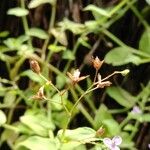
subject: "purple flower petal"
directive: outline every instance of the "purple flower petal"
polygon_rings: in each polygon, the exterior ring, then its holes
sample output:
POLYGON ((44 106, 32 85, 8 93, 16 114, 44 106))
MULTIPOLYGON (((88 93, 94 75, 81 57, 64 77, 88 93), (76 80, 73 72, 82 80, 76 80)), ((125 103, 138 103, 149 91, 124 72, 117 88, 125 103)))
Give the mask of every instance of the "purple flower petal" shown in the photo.
POLYGON ((116 144, 114 145, 120 145, 122 142, 122 138, 119 136, 115 136, 114 138, 113 136, 112 142, 116 144))
POLYGON ((150 149, 150 144, 148 144, 148 148, 150 149))
POLYGON ((119 150, 121 149, 117 146, 110 148, 110 150, 119 150))
POLYGON ((131 112, 135 114, 141 114, 142 113, 141 109, 137 106, 134 106, 131 112))
POLYGON ((106 146, 109 148, 111 148, 112 142, 113 141, 109 138, 105 138, 104 137, 103 142, 105 145, 106 146))

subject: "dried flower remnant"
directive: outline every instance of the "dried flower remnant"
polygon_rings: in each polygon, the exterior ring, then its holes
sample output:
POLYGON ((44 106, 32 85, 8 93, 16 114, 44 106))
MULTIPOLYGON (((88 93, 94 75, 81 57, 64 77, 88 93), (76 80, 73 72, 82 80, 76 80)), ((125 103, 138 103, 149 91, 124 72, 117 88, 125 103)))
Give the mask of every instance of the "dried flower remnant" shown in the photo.
POLYGON ((46 99, 45 95, 44 94, 44 86, 40 87, 40 88, 37 93, 37 94, 32 97, 34 99, 41 100, 46 99))
POLYGON ((35 60, 30 60, 29 63, 30 63, 30 67, 32 71, 38 74, 40 74, 40 67, 37 61, 35 60))
POLYGON ((98 74, 98 82, 96 82, 98 88, 102 88, 110 86, 112 83, 109 81, 102 81, 101 76, 102 75, 98 74))
POLYGON ((96 56, 95 60, 94 57, 92 61, 93 63, 93 67, 97 70, 99 70, 101 67, 104 61, 105 60, 100 61, 100 59, 96 56))
POLYGON ((131 112, 131 113, 136 114, 141 114, 142 113, 141 109, 137 106, 134 106, 131 112))
POLYGON ((120 150, 119 146, 122 142, 122 138, 120 136, 116 136, 114 137, 113 138, 113 139, 108 138, 104 138, 103 141, 103 142, 107 148, 108 147, 110 150, 120 150))
POLYGON ((80 73, 79 69, 76 69, 73 74, 72 74, 68 72, 67 73, 68 77, 71 79, 74 84, 79 82, 79 81, 83 80, 89 76, 81 76, 80 78, 80 73))

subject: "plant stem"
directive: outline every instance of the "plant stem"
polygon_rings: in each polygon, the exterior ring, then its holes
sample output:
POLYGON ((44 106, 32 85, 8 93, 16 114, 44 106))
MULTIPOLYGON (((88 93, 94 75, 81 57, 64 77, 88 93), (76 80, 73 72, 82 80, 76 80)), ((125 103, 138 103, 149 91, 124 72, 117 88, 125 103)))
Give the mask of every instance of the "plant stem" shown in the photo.
POLYGON ((49 36, 44 42, 42 49, 42 55, 41 56, 42 60, 45 60, 46 54, 46 50, 48 45, 51 38, 51 36, 50 32, 53 27, 55 22, 56 10, 56 6, 57 0, 56 0, 54 4, 52 6, 51 16, 49 24, 48 32, 50 35, 49 36))

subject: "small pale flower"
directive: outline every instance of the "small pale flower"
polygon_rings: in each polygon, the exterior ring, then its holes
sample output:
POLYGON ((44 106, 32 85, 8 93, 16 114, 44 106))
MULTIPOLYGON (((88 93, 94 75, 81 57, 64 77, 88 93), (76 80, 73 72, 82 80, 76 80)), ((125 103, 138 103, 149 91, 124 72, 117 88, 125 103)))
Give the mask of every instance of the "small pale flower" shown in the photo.
POLYGON ((82 80, 83 80, 89 76, 81 76, 80 78, 80 73, 79 69, 77 69, 72 73, 74 74, 72 74, 68 72, 67 73, 68 77, 74 82, 72 83, 76 83, 82 80))
POLYGON ((111 85, 112 83, 109 81, 101 81, 101 76, 102 75, 98 74, 98 82, 96 83, 98 88, 104 88, 106 85, 106 87, 111 85))
POLYGON ((141 109, 137 106, 134 106, 131 112, 131 113, 136 114, 141 114, 142 113, 141 109))
POLYGON ((107 148, 108 147, 110 150, 120 150, 119 146, 122 142, 122 138, 120 136, 116 136, 114 137, 113 138, 113 139, 108 138, 104 138, 103 141, 103 142, 107 148))
POLYGON ((39 100, 45 99, 44 90, 44 86, 40 87, 40 88, 36 94, 37 95, 35 95, 31 98, 39 100))
POLYGON ((150 144, 148 144, 148 148, 150 149, 150 144))

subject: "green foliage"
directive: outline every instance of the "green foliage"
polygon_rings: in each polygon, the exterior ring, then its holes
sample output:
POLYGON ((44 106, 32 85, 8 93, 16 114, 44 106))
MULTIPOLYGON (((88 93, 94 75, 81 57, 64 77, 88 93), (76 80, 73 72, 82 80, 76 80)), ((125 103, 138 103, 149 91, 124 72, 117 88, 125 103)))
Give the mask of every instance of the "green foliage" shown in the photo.
MULTIPOLYGON (((87 150, 101 150, 108 149, 102 140, 106 137, 120 136, 123 141, 119 148, 124 149, 135 149, 135 140, 138 135, 140 126, 150 122, 150 117, 149 112, 150 108, 149 104, 150 100, 150 82, 146 85, 142 85, 136 94, 131 93, 121 87, 128 78, 127 76, 124 81, 119 81, 120 85, 109 86, 114 81, 109 78, 118 74, 123 75, 130 74, 128 69, 111 73, 107 73, 107 67, 104 72, 109 75, 102 78, 100 74, 101 70, 95 70, 95 78, 89 77, 91 73, 88 69, 89 75, 84 74, 83 67, 90 64, 91 58, 93 54, 101 54, 101 47, 104 48, 106 54, 104 57, 105 63, 110 64, 117 67, 130 68, 132 74, 132 66, 137 66, 150 62, 150 29, 146 19, 146 14, 149 10, 146 5, 140 13, 136 0, 123 0, 113 5, 103 6, 101 2, 97 2, 97 6, 93 3, 86 6, 81 10, 81 8, 75 9, 76 5, 74 1, 68 1, 69 9, 65 10, 67 15, 63 18, 57 21, 58 11, 61 8, 56 0, 31 0, 26 7, 25 0, 20 0, 20 6, 7 10, 7 14, 16 16, 22 23, 24 33, 15 37, 11 35, 10 31, 5 31, 0 32, 1 43, 0 44, 0 59, 5 65, 8 79, 0 78, 0 96, 2 99, 0 102, 0 130, 2 127, 0 138, 0 147, 3 143, 7 143, 10 149, 23 150, 78 150, 87 150), (128 45, 124 42, 116 35, 112 33, 114 23, 120 23, 119 19, 124 17, 129 9, 133 12, 133 16, 135 15, 139 25, 144 27, 143 32, 138 42, 139 47, 128 45), (46 30, 42 28, 41 24, 34 26, 34 22, 29 22, 31 16, 36 19, 41 17, 46 30), (94 90, 105 90, 104 87, 106 87, 103 97, 98 102, 95 96, 94 90), (44 8, 48 8, 50 13, 45 16, 36 16, 40 11, 44 12, 44 8), (93 17, 91 21, 84 17, 91 13, 93 17), (29 63, 31 68, 29 71, 29 64, 26 63, 30 60, 35 60, 34 64, 29 63), (35 70, 39 62, 40 71, 35 73, 35 70), (109 101, 107 106, 104 100, 109 101), (76 11, 82 13, 81 17, 76 11), (120 105, 108 105, 115 103, 120 105), (88 126, 82 128, 83 124, 88 126), (71 15, 67 13, 71 10, 71 15), (49 24, 45 21, 49 19, 49 24), (72 20, 67 18, 68 15, 72 20), (48 7, 44 6, 48 3, 48 7), (75 64, 75 68, 71 67, 75 64), (80 84, 81 80, 85 80, 80 84), (33 13, 30 17, 28 15, 33 13), (84 58, 81 57, 85 54, 84 58)), ((92 62, 101 67, 103 60, 92 58, 92 62)), ((149 4, 149 0, 145 1, 149 4)))

